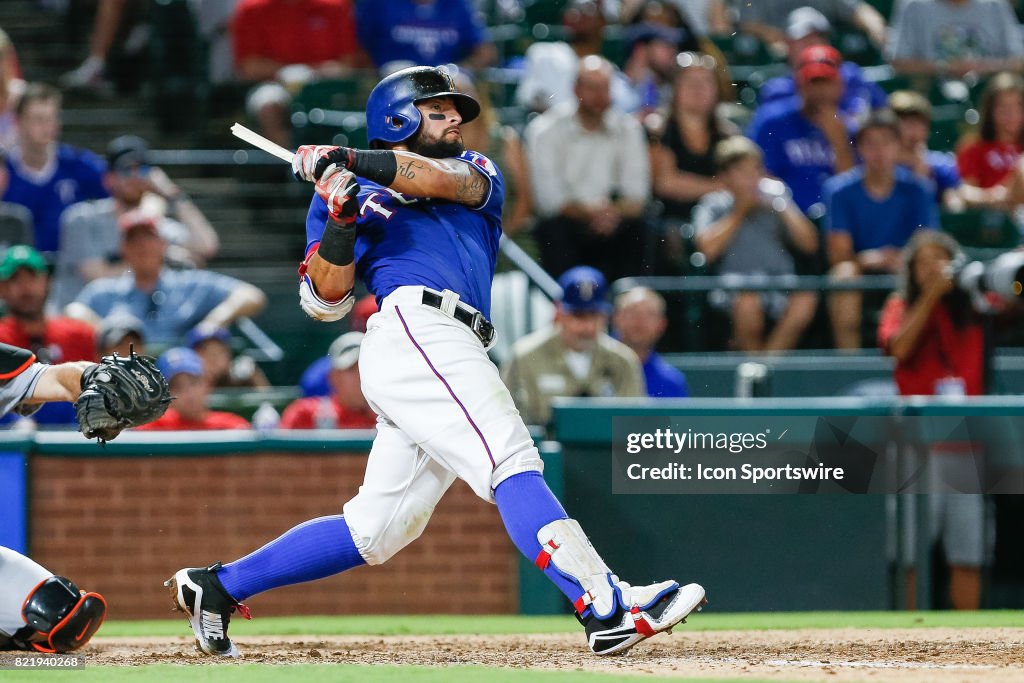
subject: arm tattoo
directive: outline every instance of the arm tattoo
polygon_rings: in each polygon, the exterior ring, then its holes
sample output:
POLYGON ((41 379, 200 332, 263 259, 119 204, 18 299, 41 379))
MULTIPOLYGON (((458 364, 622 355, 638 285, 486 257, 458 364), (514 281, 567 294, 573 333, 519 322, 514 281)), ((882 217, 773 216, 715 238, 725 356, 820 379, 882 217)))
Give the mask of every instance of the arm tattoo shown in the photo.
POLYGON ((417 169, 423 169, 422 165, 411 160, 406 163, 398 167, 397 171, 399 175, 406 179, 411 180, 415 178, 417 169))
POLYGON ((456 179, 456 201, 475 207, 480 205, 486 196, 489 185, 489 181, 479 173, 467 167, 464 173, 460 173, 456 179))

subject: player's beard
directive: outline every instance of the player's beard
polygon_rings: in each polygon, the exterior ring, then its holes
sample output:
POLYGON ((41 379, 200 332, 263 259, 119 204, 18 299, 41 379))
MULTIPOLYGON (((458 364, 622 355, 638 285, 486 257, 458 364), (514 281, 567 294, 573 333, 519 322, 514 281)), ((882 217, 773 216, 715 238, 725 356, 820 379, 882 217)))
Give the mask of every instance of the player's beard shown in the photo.
POLYGON ((426 138, 421 129, 409 144, 409 150, 417 154, 430 158, 435 158, 442 159, 446 158, 457 157, 465 151, 465 145, 460 135, 455 141, 449 142, 441 138, 426 138))

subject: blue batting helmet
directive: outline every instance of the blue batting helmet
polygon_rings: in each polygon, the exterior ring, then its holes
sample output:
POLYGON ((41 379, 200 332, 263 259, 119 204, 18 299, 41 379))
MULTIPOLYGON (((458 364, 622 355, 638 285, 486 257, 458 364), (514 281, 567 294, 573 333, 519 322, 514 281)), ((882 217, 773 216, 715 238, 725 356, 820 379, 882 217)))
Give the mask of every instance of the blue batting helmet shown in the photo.
POLYGON ((399 143, 413 136, 420 127, 421 115, 415 104, 420 101, 436 97, 451 97, 464 123, 470 122, 480 114, 480 106, 475 99, 458 91, 450 75, 440 68, 419 66, 400 70, 386 77, 375 86, 368 98, 366 109, 369 142, 399 143))

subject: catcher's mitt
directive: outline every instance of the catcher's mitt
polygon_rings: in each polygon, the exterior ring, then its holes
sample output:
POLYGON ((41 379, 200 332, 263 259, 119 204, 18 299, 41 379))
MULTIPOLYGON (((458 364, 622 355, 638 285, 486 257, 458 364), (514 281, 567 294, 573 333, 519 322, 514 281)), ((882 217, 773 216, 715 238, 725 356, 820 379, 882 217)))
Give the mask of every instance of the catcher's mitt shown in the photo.
POLYGON ((155 420, 164 414, 171 400, 167 382, 150 357, 136 355, 133 348, 127 358, 116 355, 102 357, 101 362, 86 369, 81 378, 82 392, 75 403, 75 407, 80 431, 88 438, 96 438, 102 443, 113 439, 125 428, 144 424, 155 420))

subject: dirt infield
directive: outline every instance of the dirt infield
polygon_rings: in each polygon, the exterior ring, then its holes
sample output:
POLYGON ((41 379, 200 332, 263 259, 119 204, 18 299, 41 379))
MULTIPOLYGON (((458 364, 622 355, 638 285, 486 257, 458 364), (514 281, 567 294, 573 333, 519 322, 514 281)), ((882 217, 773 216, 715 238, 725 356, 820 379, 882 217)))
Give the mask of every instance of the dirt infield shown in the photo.
MULTIPOLYGON (((937 628, 898 630, 868 629, 686 632, 683 626, 672 636, 660 636, 635 648, 628 656, 600 659, 587 653, 581 634, 482 636, 301 637, 235 636, 243 655, 239 662, 268 664, 337 663, 444 666, 472 664, 523 669, 580 670, 668 677, 745 678, 792 680, 928 682, 963 681, 1007 682, 1024 680, 1024 629, 953 629, 937 628)), ((197 654, 188 638, 96 638, 88 651, 90 665, 136 666, 155 663, 232 665, 197 654)))

